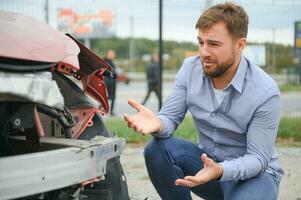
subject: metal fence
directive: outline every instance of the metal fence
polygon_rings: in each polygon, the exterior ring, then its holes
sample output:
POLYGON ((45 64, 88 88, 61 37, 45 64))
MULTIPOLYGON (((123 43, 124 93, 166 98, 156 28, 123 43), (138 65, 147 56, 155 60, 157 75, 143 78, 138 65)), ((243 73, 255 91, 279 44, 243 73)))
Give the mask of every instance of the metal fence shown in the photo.
MULTIPOLYGON (((100 55, 106 49, 117 48, 118 64, 134 78, 144 77, 143 71, 145 62, 149 59, 151 53, 158 52, 157 42, 159 35, 159 1, 134 0, 21 0, 0 0, 0 10, 10 11, 27 14, 47 22, 53 27, 63 32, 68 32, 83 40, 87 45, 93 47, 100 55), (112 46, 110 42, 99 44, 99 40, 111 39, 109 38, 120 39, 119 46, 112 46)), ((267 72, 271 73, 279 85, 299 83, 300 64, 294 56, 293 46, 294 42, 294 23, 301 20, 301 0, 236 0, 236 2, 244 7, 249 15, 250 21, 248 39, 250 48, 246 51, 249 57, 264 68, 267 72)), ((163 18, 164 64, 163 77, 170 77, 180 66, 182 59, 189 55, 197 53, 197 46, 195 24, 200 14, 209 6, 225 1, 219 0, 162 0, 163 6, 163 18)), ((282 93, 282 114, 286 116, 301 116, 301 92, 294 91, 282 93)), ((164 98, 168 93, 168 88, 163 88, 164 98)), ((141 86, 141 92, 145 94, 145 85, 141 86)), ((122 85, 118 90, 122 97, 122 85)), ((132 91, 137 93, 137 88, 132 91)))

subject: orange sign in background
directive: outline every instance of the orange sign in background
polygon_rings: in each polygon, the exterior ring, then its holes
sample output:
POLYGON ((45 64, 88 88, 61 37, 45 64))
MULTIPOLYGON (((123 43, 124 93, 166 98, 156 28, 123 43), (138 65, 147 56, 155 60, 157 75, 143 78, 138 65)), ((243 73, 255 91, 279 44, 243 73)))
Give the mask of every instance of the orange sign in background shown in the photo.
POLYGON ((101 10, 94 14, 79 14, 69 8, 63 8, 58 10, 58 28, 60 31, 69 33, 78 37, 91 37, 96 38, 107 37, 113 35, 112 29, 113 19, 113 14, 111 10, 101 10))

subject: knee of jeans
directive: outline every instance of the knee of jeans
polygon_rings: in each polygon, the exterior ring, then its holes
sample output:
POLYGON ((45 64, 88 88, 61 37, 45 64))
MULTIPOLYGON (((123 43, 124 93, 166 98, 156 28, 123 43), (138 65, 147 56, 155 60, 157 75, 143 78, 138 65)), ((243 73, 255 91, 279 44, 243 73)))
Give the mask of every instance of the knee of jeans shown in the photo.
POLYGON ((144 151, 144 158, 147 159, 151 159, 153 157, 157 157, 163 153, 166 149, 167 144, 169 139, 154 138, 145 146, 144 151))

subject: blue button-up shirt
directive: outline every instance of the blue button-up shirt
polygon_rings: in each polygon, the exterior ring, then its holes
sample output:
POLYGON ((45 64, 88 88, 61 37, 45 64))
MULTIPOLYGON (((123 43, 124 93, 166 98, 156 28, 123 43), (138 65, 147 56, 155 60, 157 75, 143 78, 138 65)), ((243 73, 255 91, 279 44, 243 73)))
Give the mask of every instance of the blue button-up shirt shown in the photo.
POLYGON ((198 146, 223 166, 223 174, 220 180, 244 180, 258 175, 266 171, 272 174, 279 180, 283 173, 278 163, 278 159, 275 146, 275 142, 280 116, 280 92, 274 80, 256 65, 250 63, 246 58, 242 57, 237 71, 229 85, 225 90, 226 94, 224 98, 219 105, 215 97, 211 78, 204 75, 200 57, 190 57, 185 59, 181 68, 176 76, 171 95, 166 100, 158 115, 164 126, 162 134, 152 134, 157 137, 170 137, 174 131, 184 118, 187 111, 191 113, 198 132, 198 146))

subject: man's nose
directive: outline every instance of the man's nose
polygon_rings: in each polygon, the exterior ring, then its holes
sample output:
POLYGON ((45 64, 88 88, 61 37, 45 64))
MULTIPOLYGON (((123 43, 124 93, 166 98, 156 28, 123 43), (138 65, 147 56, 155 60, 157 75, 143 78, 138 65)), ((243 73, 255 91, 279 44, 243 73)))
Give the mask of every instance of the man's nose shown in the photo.
POLYGON ((201 46, 199 46, 199 52, 201 57, 205 57, 210 56, 210 51, 208 47, 209 46, 205 44, 201 46))

